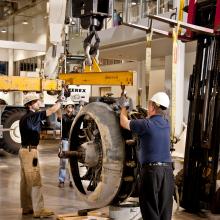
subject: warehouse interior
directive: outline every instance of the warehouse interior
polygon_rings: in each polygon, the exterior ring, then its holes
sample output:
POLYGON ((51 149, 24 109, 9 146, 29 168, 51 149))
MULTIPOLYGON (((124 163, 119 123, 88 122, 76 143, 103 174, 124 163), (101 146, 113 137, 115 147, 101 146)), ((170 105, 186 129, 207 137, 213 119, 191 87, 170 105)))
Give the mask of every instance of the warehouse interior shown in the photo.
MULTIPOLYGON (((164 218, 158 214, 158 218, 146 217, 150 220, 196 220, 205 219, 216 220, 220 219, 220 84, 220 0, 41 0, 0 0, 0 177, 0 219, 28 219, 43 218, 68 220, 77 219, 86 219, 145 220, 140 193, 142 169, 146 163, 142 163, 140 158, 146 157, 140 155, 143 135, 133 134, 132 121, 142 121, 151 119, 149 106, 153 99, 154 95, 160 93, 166 94, 169 103, 163 113, 169 124, 169 151, 172 162, 152 160, 146 166, 171 166, 174 177, 174 185, 172 199, 171 216, 164 218), (40 181, 45 207, 52 211, 35 212, 34 191, 34 176, 31 177, 31 208, 25 212, 22 189, 22 172, 22 154, 23 149, 37 153, 37 166, 40 170, 40 181), (39 102, 39 110, 47 115, 40 121, 39 144, 24 144, 21 129, 21 123, 30 105, 34 104, 33 100, 39 102), (68 105, 73 107, 73 118, 67 132, 63 127, 65 122, 63 115, 68 113, 68 105), (125 108, 129 129, 122 122, 123 108, 125 108), (59 105, 61 110, 49 114, 47 110, 59 105), (61 168, 65 176, 61 182, 61 168), (64 142, 69 147, 64 151, 64 142), (64 139, 65 131, 69 134, 64 139)), ((23 133, 29 141, 35 138, 23 133)), ((34 156, 32 165, 34 170, 34 156)))

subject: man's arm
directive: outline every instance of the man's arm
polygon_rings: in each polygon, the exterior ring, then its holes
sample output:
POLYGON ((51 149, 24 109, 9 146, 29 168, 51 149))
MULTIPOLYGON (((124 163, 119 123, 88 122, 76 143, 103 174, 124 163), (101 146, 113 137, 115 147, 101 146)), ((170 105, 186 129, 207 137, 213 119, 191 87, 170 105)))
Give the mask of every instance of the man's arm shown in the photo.
POLYGON ((51 114, 58 112, 56 111, 60 110, 61 106, 61 104, 62 103, 58 102, 56 103, 51 107, 46 110, 46 116, 48 116, 53 115, 51 114))
POLYGON ((126 129, 130 130, 130 120, 128 120, 127 113, 127 111, 125 107, 123 107, 121 108, 120 117, 120 123, 121 127, 125 128, 126 129))
POLYGON ((61 120, 62 116, 62 112, 60 107, 56 112, 57 118, 57 119, 61 120))

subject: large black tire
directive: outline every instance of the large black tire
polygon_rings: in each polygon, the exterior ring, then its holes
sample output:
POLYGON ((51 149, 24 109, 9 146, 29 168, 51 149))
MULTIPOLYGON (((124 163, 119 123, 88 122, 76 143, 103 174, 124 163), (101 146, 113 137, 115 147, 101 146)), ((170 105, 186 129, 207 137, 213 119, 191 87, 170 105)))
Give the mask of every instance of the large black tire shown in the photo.
POLYGON ((97 155, 99 162, 99 180, 97 184, 93 189, 89 191, 85 189, 85 182, 83 182, 80 173, 80 167, 77 159, 70 159, 71 172, 75 186, 75 190, 79 198, 85 202, 91 207, 102 207, 112 203, 117 203, 122 201, 128 197, 131 193, 135 182, 134 169, 126 166, 127 152, 125 149, 125 143, 123 137, 123 133, 120 127, 118 116, 116 114, 107 104, 99 102, 94 102, 84 106, 77 115, 72 125, 70 133, 70 150, 79 150, 79 147, 82 143, 79 137, 83 134, 79 132, 82 127, 82 121, 85 128, 87 125, 87 121, 93 124, 93 128, 91 131, 96 131, 96 144, 98 141, 99 151, 97 155))
POLYGON ((3 113, 2 118, 2 122, 3 128, 9 128, 14 130, 12 130, 3 132, 2 148, 9 153, 16 154, 18 154, 19 149, 21 145, 21 140, 20 136, 19 123, 20 118, 25 114, 25 111, 26 110, 17 108, 18 109, 13 109, 7 110, 3 113))

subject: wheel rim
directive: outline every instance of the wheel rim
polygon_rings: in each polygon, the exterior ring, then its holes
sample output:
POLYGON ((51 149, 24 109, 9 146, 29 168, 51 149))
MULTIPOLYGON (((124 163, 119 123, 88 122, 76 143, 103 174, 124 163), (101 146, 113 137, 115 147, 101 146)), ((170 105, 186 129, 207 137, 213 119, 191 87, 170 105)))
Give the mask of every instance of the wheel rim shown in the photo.
POLYGON ((132 165, 135 161, 134 149, 130 146, 125 148, 125 144, 124 137, 131 138, 131 136, 127 135, 124 130, 122 131, 119 125, 119 119, 116 113, 106 104, 99 102, 94 102, 85 106, 77 115, 72 125, 70 132, 70 150, 80 152, 81 158, 70 158, 70 164, 71 172, 77 195, 81 199, 91 207, 97 208, 105 206, 112 203, 116 204, 125 200, 131 193, 134 187, 136 175, 135 171, 137 167, 132 165), (87 175, 85 178, 81 179, 86 173, 87 175), (91 147, 90 152, 88 149, 91 147))
POLYGON ((82 109, 75 119, 70 132, 70 150, 79 151, 83 151, 84 155, 84 158, 80 160, 70 158, 71 172, 78 196, 87 203, 92 206, 99 207, 108 204, 112 201, 120 186, 122 177, 124 156, 124 147, 120 132, 118 121, 116 127, 113 132, 108 126, 103 119, 103 117, 97 116, 101 111, 101 115, 110 114, 110 118, 114 119, 116 124, 115 114, 107 105, 90 103, 82 109), (90 152, 85 147, 89 147, 90 142, 92 145, 93 156, 89 158, 90 152), (85 166, 89 173, 87 179, 82 179, 82 175, 85 174, 85 166), (120 137, 118 141, 113 140, 112 137, 115 134, 120 137), (81 171, 83 165, 84 173, 81 171), (95 161, 93 164, 88 161, 95 161), (112 188, 108 186, 113 186, 112 188))
POLYGON ((84 128, 83 129, 84 133, 78 136, 79 138, 77 141, 75 138, 75 142, 80 143, 80 149, 79 148, 78 146, 73 146, 73 150, 83 150, 84 152, 84 158, 82 162, 82 160, 76 161, 72 164, 74 168, 75 173, 77 169, 77 173, 73 177, 79 191, 84 194, 89 194, 93 191, 94 191, 100 181, 100 177, 102 169, 102 148, 100 134, 96 123, 87 115, 84 115, 78 119, 78 122, 75 128, 76 129, 78 130, 82 125, 83 122, 84 124, 84 128), (86 178, 82 179, 82 178, 85 174, 90 175, 86 178), (95 135, 91 128, 95 129, 96 133, 95 135), (85 125, 86 120, 89 123, 86 126, 85 125), (89 119, 91 121, 89 122, 88 121, 89 119))
POLYGON ((10 131, 10 135, 12 140, 17 143, 21 143, 21 139, 19 125, 19 120, 17 120, 13 122, 10 128, 11 129, 10 131))

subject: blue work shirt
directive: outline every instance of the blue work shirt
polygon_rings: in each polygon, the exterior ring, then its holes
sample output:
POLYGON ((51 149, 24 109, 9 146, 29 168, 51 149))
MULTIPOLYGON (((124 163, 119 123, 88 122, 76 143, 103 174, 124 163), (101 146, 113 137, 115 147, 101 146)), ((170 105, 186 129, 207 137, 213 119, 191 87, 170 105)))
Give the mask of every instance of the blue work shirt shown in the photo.
POLYGON ((26 114, 20 119, 19 125, 21 137, 21 145, 24 146, 30 146, 28 145, 36 146, 39 144, 41 127, 42 125, 42 120, 46 119, 47 118, 46 113, 46 111, 33 112, 28 110, 26 114))
POLYGON ((130 120, 130 127, 131 131, 137 134, 138 134, 140 141, 140 146, 138 154, 140 163, 141 164, 153 162, 171 162, 170 145, 170 126, 168 120, 166 119, 161 115, 154 115, 149 118, 143 119, 130 120))

